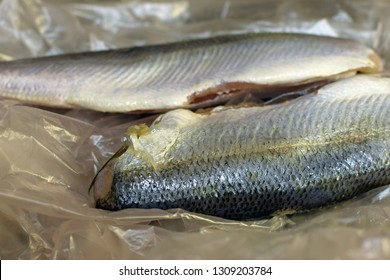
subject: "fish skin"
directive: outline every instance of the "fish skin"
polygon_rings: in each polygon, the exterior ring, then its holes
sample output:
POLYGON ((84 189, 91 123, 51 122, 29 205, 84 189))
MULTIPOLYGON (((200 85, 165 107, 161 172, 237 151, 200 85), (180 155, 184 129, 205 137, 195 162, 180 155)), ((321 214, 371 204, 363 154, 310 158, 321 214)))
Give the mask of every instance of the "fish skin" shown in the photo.
POLYGON ((225 101, 236 93, 247 92, 270 92, 273 87, 280 88, 326 80, 333 80, 358 72, 376 72, 381 69, 381 60, 373 50, 357 42, 345 39, 301 34, 265 33, 230 35, 158 45, 106 51, 62 55, 0 62, 0 97, 10 98, 42 105, 60 107, 78 107, 107 112, 164 111, 179 108, 196 108, 216 104, 225 101))
POLYGON ((242 220, 266 217, 278 212, 307 210, 349 199, 368 190, 390 184, 390 78, 373 77, 369 75, 359 75, 324 86, 315 94, 307 95, 284 104, 234 109, 222 109, 206 115, 197 114, 184 109, 174 110, 163 115, 149 127, 145 125, 129 127, 125 142, 128 147, 110 161, 98 174, 93 183, 96 207, 111 210, 130 208, 158 208, 163 209, 180 208, 190 211, 232 219, 242 220))

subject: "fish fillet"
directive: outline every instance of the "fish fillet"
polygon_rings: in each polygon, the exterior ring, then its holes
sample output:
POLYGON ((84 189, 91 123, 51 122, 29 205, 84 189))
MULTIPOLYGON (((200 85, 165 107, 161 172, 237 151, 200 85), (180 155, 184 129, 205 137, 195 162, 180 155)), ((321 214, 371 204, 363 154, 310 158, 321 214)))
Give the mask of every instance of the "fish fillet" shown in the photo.
POLYGON ((106 51, 73 54, 0 62, 0 97, 10 98, 42 105, 61 107, 79 107, 107 112, 162 111, 178 108, 192 108, 218 104, 239 93, 269 93, 293 86, 325 80, 332 80, 359 72, 377 72, 381 67, 381 61, 374 51, 360 43, 345 39, 298 34, 253 33, 249 34, 233 35, 158 45, 106 51))
POLYGON ((239 220, 264 217, 280 211, 299 211, 315 208, 351 198, 365 191, 390 183, 390 78, 377 77, 370 75, 359 75, 324 86, 315 94, 310 94, 286 103, 262 107, 252 107, 215 110, 208 114, 197 114, 185 109, 174 110, 161 116, 149 127, 142 125, 130 127, 125 138, 126 145, 98 174, 93 183, 97 207, 112 210, 128 208, 158 208, 163 209, 180 208, 190 211, 239 220))

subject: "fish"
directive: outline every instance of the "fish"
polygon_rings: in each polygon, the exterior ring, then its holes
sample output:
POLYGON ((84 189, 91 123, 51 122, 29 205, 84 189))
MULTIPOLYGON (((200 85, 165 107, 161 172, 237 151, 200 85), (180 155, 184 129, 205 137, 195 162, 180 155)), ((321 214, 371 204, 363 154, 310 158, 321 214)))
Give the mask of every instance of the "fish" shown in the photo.
POLYGON ((97 208, 115 211, 130 208, 183 209, 187 211, 236 220, 248 220, 267 217, 282 213, 298 213, 320 208, 350 199, 374 188, 390 184, 390 78, 370 75, 358 75, 323 86, 315 92, 286 102, 267 106, 237 107, 217 107, 211 112, 201 114, 185 109, 176 109, 161 115, 149 126, 141 124, 130 126, 123 139, 124 145, 102 169, 91 183, 97 208))
POLYGON ((353 75, 358 72, 373 73, 382 70, 381 58, 372 49, 358 42, 348 39, 302 34, 266 33, 245 33, 182 41, 156 45, 142 46, 112 50, 67 54, 35 58, 27 58, 0 62, 0 97, 43 106, 71 108, 81 108, 104 112, 119 112, 123 113, 142 112, 163 112, 180 108, 194 109, 221 104, 240 94, 256 94, 269 98, 297 87, 322 81, 331 81, 353 75))

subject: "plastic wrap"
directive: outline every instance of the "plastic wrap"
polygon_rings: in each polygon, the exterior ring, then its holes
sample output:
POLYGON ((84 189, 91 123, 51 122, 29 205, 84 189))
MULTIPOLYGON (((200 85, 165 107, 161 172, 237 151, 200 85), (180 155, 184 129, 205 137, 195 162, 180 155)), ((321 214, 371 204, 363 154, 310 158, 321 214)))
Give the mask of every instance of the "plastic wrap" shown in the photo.
MULTIPOLYGON (((112 212, 96 209, 88 189, 96 172, 119 147, 122 134, 131 123, 153 121, 154 115, 149 117, 115 114, 105 114, 82 110, 58 110, 25 106, 16 102, 0 100, 0 258, 5 259, 282 259, 375 259, 390 258, 390 188, 385 186, 348 201, 305 214, 282 216, 246 222, 239 222, 186 212, 181 210, 133 209, 112 212)), ((236 33, 250 31, 274 31, 301 32, 354 38, 376 49, 386 62, 390 57, 390 19, 390 3, 383 1, 263 1, 254 0, 234 1, 213 0, 119 1, 1 0, 0 5, 0 59, 8 59, 167 42, 188 38, 205 37, 215 34, 236 33)))

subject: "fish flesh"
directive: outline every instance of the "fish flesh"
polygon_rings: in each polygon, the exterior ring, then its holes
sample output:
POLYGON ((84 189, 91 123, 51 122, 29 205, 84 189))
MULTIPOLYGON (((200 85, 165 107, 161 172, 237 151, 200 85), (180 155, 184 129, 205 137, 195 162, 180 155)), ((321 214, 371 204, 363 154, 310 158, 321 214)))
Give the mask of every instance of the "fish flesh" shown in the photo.
POLYGON ((124 146, 97 175, 92 185, 96 201, 96 207, 111 210, 130 208, 155 208, 166 209, 181 208, 189 211, 238 220, 266 217, 273 214, 288 211, 303 211, 349 199, 361 193, 390 183, 390 78, 367 75, 358 75, 326 85, 316 92, 285 103, 261 107, 217 108, 206 114, 198 114, 186 109, 177 109, 162 115, 149 127, 145 125, 130 126, 124 138, 124 146))
POLYGON ((222 103, 239 94, 255 93, 265 95, 271 93, 287 91, 292 87, 324 80, 332 80, 351 75, 357 72, 372 73, 381 69, 381 60, 373 50, 360 43, 346 39, 299 34, 267 33, 252 33, 246 34, 229 35, 157 45, 105 51, 71 54, 0 62, 0 97, 16 99, 25 102, 58 107, 77 107, 106 112, 166 111, 177 108, 198 108, 222 103))

